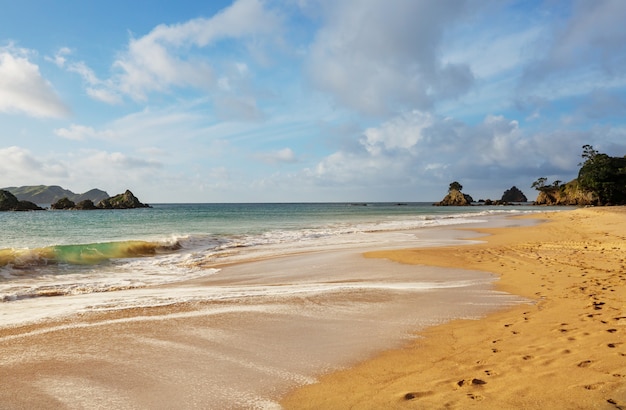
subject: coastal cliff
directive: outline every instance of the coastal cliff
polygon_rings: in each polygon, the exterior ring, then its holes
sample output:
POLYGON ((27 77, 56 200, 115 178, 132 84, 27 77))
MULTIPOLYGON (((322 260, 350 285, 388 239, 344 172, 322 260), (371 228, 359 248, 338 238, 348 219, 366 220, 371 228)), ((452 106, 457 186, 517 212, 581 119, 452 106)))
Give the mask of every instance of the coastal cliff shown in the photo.
POLYGON ((544 187, 540 190, 534 205, 575 205, 579 206, 598 205, 598 198, 595 193, 583 190, 580 186, 578 180, 573 180, 568 183, 563 185, 544 187))

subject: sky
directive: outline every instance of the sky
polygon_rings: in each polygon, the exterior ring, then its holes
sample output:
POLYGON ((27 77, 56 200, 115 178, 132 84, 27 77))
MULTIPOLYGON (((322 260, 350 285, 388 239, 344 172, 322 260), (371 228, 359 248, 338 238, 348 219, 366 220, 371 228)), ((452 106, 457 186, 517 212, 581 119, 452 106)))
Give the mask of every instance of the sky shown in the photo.
POLYGON ((274 202, 441 201, 450 183, 457 180, 474 199, 499 199, 504 191, 516 185, 533 201, 537 193, 529 186, 540 177, 567 182, 577 176, 584 144, 615 157, 626 154, 626 0, 441 0, 238 0, 234 1, 92 0, 21 0, 0 2, 0 187, 31 185, 60 185, 79 194, 95 187, 114 195, 129 189, 144 202, 274 202))

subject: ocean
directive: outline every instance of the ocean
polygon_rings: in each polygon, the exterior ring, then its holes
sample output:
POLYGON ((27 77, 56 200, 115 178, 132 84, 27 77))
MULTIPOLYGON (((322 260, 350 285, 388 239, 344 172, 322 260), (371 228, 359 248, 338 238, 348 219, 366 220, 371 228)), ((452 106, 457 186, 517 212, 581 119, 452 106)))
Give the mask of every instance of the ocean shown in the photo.
POLYGON ((247 204, 155 204, 153 208, 126 210, 58 211, 0 213, 0 301, 5 302, 33 297, 98 292, 176 282, 216 272, 215 266, 234 261, 281 255, 332 247, 358 246, 378 239, 366 233, 401 232, 428 227, 480 222, 486 216, 532 212, 538 210, 529 206, 507 207, 434 207, 429 203, 332 203, 247 204))
POLYGON ((472 243, 481 239, 475 232, 456 229, 477 226, 517 226, 533 222, 506 217, 547 210, 530 206, 496 207, 434 207, 429 203, 305 204, 155 204, 153 208, 129 210, 0 212, 0 354, 6 359, 0 366, 0 373, 16 383, 10 385, 25 408, 53 403, 70 408, 92 408, 95 402, 103 408, 200 408, 277 409, 280 397, 295 387, 314 382, 322 374, 350 366, 387 349, 401 347, 421 329, 458 318, 475 319, 506 306, 528 301, 494 289, 495 275, 485 272, 410 265, 362 257, 364 251, 472 243))

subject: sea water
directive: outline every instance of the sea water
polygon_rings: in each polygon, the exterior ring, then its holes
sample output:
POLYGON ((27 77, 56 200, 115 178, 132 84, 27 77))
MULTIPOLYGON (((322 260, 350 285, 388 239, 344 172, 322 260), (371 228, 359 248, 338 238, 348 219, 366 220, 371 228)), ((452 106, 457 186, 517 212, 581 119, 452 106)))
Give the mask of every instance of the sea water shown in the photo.
POLYGON ((507 207, 434 207, 429 203, 302 203, 280 204, 265 203, 261 204, 157 204, 150 208, 122 210, 12 212, 0 213, 0 302, 6 302, 40 296, 58 296, 133 288, 176 282, 216 273, 220 264, 305 251, 379 243, 381 236, 367 235, 373 233, 397 233, 393 240, 398 247, 415 240, 415 236, 401 233, 428 227, 479 222, 492 215, 533 212, 538 209, 529 206, 507 207))

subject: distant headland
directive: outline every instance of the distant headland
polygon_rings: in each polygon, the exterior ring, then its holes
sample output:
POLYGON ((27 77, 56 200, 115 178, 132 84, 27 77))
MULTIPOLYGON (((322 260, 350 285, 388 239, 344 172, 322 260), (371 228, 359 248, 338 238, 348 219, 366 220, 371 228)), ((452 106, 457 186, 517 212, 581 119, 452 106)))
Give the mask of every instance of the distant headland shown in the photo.
MULTIPOLYGON (((564 205, 589 206, 626 205, 626 157, 613 157, 597 151, 590 145, 584 145, 582 156, 584 161, 581 165, 577 178, 565 184, 558 180, 548 185, 545 177, 539 178, 530 186, 538 191, 538 196, 532 205, 564 205)), ((459 182, 455 181, 449 185, 448 193, 442 201, 432 204, 438 206, 466 206, 473 205, 474 201, 470 195, 460 192, 463 188, 459 182)), ((504 192, 501 200, 494 201, 488 200, 478 202, 485 205, 506 205, 511 203, 528 201, 525 196, 518 188, 514 187, 504 192)))
POLYGON ((85 210, 108 209, 123 209, 146 208, 150 206, 139 201, 129 189, 123 193, 112 197, 106 192, 99 189, 93 189, 81 194, 77 194, 59 186, 38 185, 34 186, 11 187, 0 189, 0 211, 25 211, 44 210, 43 205, 49 205, 52 210, 85 210))

